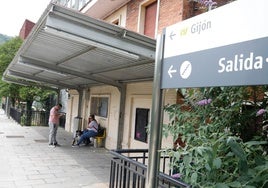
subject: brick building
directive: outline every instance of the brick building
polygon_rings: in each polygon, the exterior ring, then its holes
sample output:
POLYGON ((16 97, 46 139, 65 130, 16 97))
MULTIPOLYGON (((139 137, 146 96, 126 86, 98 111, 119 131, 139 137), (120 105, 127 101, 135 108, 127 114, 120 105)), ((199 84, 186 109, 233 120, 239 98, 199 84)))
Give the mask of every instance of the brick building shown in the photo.
MULTIPOLYGON (((97 116, 99 122, 105 126, 108 132, 106 140, 106 147, 110 149, 117 147, 126 149, 131 148, 148 148, 148 144, 149 136, 146 131, 146 128, 149 122, 150 124, 152 100, 152 81, 146 81, 142 82, 134 82, 126 85, 126 96, 124 112, 124 127, 118 127, 119 122, 118 113, 119 109, 115 107, 121 101, 116 96, 120 95, 115 88, 109 86, 91 87, 90 90, 91 99, 102 98, 108 97, 108 114, 107 118, 97 116), (143 119, 140 125, 137 121, 137 119, 143 119)), ((131 1, 119 1, 122 3, 117 7, 104 11, 99 10, 102 1, 98 1, 92 6, 85 6, 83 9, 83 13, 95 18, 104 20, 111 24, 115 24, 138 33, 146 35, 151 38, 156 38, 157 35, 162 33, 164 28, 186 19, 207 11, 207 7, 202 4, 193 1, 185 0, 133 0, 131 1)), ((165 104, 176 103, 182 95, 174 89, 171 89, 165 92, 165 104)), ((173 138, 164 138, 162 142, 162 147, 172 147, 173 138)), ((71 99, 68 104, 72 109, 71 104, 75 104, 72 100, 78 101, 78 94, 74 91, 70 91, 71 95, 71 99)), ((91 112, 90 106, 92 107, 92 100, 88 100, 86 103, 89 108, 84 108, 85 116, 91 112)), ((217 0, 217 7, 225 4, 230 1, 224 0, 217 0)), ((66 119, 71 124, 72 118, 75 114, 66 119)), ((164 117, 164 122, 169 122, 167 116, 164 117)), ((83 126, 85 126, 87 122, 83 122, 83 126)))
POLYGON ((23 25, 20 30, 19 35, 20 38, 24 40, 25 39, 26 39, 29 34, 34 26, 35 26, 35 23, 31 22, 30 20, 26 19, 23 24, 23 25))
MULTIPOLYGON (((107 134, 105 141, 105 147, 109 149, 122 148, 126 149, 137 148, 148 148, 149 135, 146 127, 150 124, 152 112, 153 74, 154 70, 155 40, 156 36, 162 32, 164 28, 201 13, 207 11, 207 7, 194 1, 184 0, 125 0, 109 1, 105 0, 91 1, 78 1, 60 0, 50 4, 42 15, 42 20, 35 29, 26 39, 21 51, 22 57, 13 61, 8 69, 14 65, 13 71, 6 72, 19 77, 24 77, 32 80, 36 79, 39 84, 45 83, 59 89, 68 89, 68 95, 65 130, 72 132, 77 128, 74 120, 77 116, 82 120, 78 127, 82 129, 87 125, 88 114, 94 113, 100 124, 106 128, 107 134), (18 63, 22 59, 24 64, 18 63), (27 70, 21 66, 27 66, 27 70), (64 6, 69 9, 60 8, 64 6)), ((174 89, 169 89, 165 91, 165 104, 176 103, 181 95, 174 89)), ((162 140, 162 147, 173 147, 173 138, 169 137, 162 140)), ((24 38, 32 25, 28 20, 23 27, 21 34, 24 38)), ((219 0, 217 7, 230 1, 219 0)), ((164 124, 169 121, 168 116, 164 115, 164 124)))

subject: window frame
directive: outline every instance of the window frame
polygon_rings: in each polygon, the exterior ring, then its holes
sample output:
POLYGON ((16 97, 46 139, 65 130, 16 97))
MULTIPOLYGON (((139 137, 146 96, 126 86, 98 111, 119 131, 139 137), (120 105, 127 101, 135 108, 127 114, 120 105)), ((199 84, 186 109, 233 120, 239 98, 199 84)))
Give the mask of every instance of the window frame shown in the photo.
MULTIPOLYGON (((139 6, 139 8, 138 23, 137 32, 141 34, 144 34, 145 26, 144 27, 145 21, 146 7, 156 2, 157 3, 157 7, 159 6, 159 1, 155 0, 147 0, 143 1, 139 6)), ((159 12, 158 7, 156 11, 155 29, 155 37, 156 37, 158 29, 158 22, 159 12)))
POLYGON ((108 118, 109 108, 109 103, 110 99, 109 96, 91 96, 90 101, 90 114, 95 114, 93 115, 101 117, 105 118, 108 118))

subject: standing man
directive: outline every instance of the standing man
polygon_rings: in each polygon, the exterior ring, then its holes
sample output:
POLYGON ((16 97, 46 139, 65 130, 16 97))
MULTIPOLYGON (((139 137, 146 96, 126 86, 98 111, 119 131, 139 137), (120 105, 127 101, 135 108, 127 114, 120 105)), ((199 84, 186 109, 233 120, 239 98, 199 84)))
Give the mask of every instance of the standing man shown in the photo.
POLYGON ((49 122, 49 147, 55 147, 56 145, 60 145, 57 142, 56 137, 57 131, 59 124, 59 119, 63 114, 64 113, 59 113, 59 111, 62 107, 62 105, 60 104, 55 105, 57 106, 52 107, 50 111, 49 122))

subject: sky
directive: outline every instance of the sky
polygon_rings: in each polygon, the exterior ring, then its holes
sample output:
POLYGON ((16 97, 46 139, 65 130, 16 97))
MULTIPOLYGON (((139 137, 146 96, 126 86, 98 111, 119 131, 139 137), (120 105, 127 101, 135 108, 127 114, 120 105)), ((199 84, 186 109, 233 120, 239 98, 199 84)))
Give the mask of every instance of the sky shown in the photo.
POLYGON ((25 20, 27 19, 35 23, 37 22, 47 7, 51 0, 1 0, 0 3, 0 34, 2 34, 13 37, 15 36, 19 36, 19 33, 22 26, 25 20))

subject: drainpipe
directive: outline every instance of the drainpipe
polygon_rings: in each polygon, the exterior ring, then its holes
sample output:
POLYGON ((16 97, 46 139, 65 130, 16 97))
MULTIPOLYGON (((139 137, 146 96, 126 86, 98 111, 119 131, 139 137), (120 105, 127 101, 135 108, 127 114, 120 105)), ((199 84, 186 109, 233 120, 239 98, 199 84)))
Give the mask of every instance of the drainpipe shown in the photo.
POLYGON ((124 84, 123 83, 121 88, 118 87, 118 89, 120 93, 120 101, 119 116, 118 131, 117 148, 118 149, 122 149, 122 145, 124 129, 124 122, 125 108, 126 92, 126 85, 124 84))

